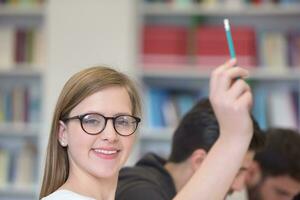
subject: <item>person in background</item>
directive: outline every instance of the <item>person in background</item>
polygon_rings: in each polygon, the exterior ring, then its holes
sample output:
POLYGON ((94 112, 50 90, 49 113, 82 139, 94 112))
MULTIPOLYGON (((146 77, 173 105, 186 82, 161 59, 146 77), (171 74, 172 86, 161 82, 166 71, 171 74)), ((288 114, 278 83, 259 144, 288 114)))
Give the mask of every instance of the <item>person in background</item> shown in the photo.
POLYGON ((289 129, 275 128, 266 130, 266 145, 264 149, 256 154, 254 160, 251 164, 248 171, 247 185, 249 200, 291 200, 296 197, 296 195, 300 193, 300 135, 298 131, 289 129))
MULTIPOLYGON (((133 82, 124 74, 110 68, 98 66, 85 69, 72 76, 64 86, 59 96, 54 113, 48 144, 44 175, 40 195, 43 200, 114 200, 119 172, 129 155, 136 138, 136 130, 140 121, 140 99, 133 82)), ((220 127, 220 135, 199 168, 195 172, 188 182, 174 198, 174 200, 196 200, 201 199, 210 200, 221 199, 227 192, 242 163, 253 135, 253 125, 250 115, 252 104, 252 91, 243 78, 249 75, 248 71, 239 67, 233 67, 237 60, 231 60, 212 71, 210 82, 210 93, 209 97, 220 127)))
MULTIPOLYGON (((209 99, 206 98, 199 101, 182 119, 174 133, 172 141, 171 153, 167 161, 158 155, 151 153, 146 154, 134 167, 129 167, 123 168, 120 172, 116 196, 116 200, 130 200, 128 199, 143 200, 151 199, 160 200, 171 200, 183 187, 200 167, 213 145, 217 140, 220 134, 220 128, 209 99)), ((244 188, 246 171, 252 160, 255 152, 263 146, 264 142, 264 138, 260 129, 256 121, 252 118, 254 133, 248 151, 245 156, 239 171, 231 185, 228 194, 244 188)))

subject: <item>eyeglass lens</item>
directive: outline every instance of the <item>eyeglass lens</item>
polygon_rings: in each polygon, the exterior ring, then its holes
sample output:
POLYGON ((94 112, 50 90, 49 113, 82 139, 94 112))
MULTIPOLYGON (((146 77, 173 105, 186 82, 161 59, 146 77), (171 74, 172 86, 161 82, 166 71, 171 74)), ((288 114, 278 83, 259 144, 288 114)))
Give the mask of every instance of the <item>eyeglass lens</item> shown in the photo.
POLYGON ((88 114, 83 117, 81 121, 82 125, 82 127, 87 133, 92 134, 97 134, 101 132, 105 129, 107 122, 108 119, 112 119, 114 128, 118 134, 123 135, 129 135, 133 133, 136 130, 138 122, 137 121, 133 116, 127 115, 121 115, 114 118, 107 118, 101 115, 94 113, 96 114, 88 114))

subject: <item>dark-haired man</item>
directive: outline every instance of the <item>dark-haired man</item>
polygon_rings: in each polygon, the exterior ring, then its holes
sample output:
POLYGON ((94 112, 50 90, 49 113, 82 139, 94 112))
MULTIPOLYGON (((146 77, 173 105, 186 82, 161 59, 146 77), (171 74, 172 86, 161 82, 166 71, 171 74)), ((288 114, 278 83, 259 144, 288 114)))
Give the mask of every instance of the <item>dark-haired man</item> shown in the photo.
POLYGON ((274 129, 270 129, 266 131, 266 145, 264 149, 256 154, 253 162, 249 168, 249 175, 247 180, 249 199, 252 200, 291 200, 294 198, 300 200, 299 196, 295 197, 300 191, 300 135, 296 130, 276 128, 274 129))

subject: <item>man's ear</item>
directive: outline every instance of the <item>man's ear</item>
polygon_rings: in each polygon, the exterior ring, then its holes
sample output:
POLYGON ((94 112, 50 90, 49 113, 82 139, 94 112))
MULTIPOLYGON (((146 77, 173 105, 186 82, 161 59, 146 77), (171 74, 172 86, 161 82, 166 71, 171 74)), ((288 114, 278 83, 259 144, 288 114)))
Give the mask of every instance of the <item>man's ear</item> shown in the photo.
POLYGON ((59 122, 58 138, 60 144, 62 147, 66 147, 68 145, 67 134, 67 128, 64 122, 60 121, 59 122))
POLYGON ((192 154, 190 157, 190 160, 193 171, 196 171, 200 166, 203 161, 206 157, 207 153, 204 149, 196 149, 192 154))
POLYGON ((257 185, 258 181, 259 183, 262 175, 261 168, 258 162, 254 160, 253 160, 250 165, 247 171, 247 175, 246 180, 247 186, 253 186, 257 185))

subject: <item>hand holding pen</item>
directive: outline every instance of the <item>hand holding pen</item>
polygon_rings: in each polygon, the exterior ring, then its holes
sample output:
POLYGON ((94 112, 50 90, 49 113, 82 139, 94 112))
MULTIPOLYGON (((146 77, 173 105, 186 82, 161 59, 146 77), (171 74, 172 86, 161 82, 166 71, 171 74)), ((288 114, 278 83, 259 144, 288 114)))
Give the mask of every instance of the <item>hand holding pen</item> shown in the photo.
POLYGON ((214 70, 211 76, 210 83, 210 99, 219 122, 220 127, 227 132, 234 134, 247 133, 247 135, 252 135, 252 124, 250 116, 250 111, 252 107, 252 96, 251 89, 247 83, 242 79, 249 76, 249 71, 236 65, 236 57, 235 53, 232 39, 230 31, 229 23, 228 19, 225 19, 224 22, 231 60, 220 66, 214 70))

